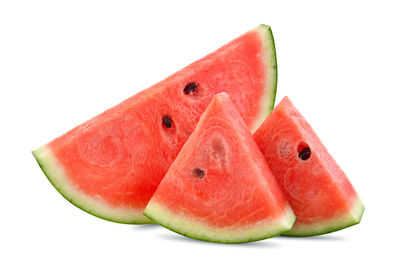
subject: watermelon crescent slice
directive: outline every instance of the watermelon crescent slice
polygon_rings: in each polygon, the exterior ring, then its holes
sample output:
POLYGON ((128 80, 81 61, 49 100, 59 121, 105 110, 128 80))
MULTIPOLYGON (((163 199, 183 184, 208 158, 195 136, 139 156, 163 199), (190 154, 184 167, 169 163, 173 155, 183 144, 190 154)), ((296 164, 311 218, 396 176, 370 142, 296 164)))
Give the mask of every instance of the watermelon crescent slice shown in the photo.
POLYGON ((286 96, 275 108, 255 133, 254 137, 267 162, 296 215, 297 219, 292 229, 284 234, 291 236, 307 236, 323 234, 339 230, 359 223, 363 213, 364 207, 358 195, 347 177, 329 153, 308 123, 286 96))
POLYGON ((247 126, 253 131, 259 126, 272 109, 274 105, 277 81, 277 75, 275 49, 271 30, 268 26, 262 25, 237 38, 214 52, 182 69, 164 80, 124 101, 118 105, 93 118, 34 151, 33 155, 52 184, 65 198, 78 207, 94 215, 107 220, 123 223, 148 223, 152 222, 142 215, 143 210, 184 143, 192 132, 201 115, 215 94, 225 91, 229 94, 242 115, 247 126))
POLYGON ((192 238, 208 241, 227 243, 239 243, 259 240, 274 236, 289 230, 294 222, 295 217, 288 203, 280 189, 267 165, 265 160, 246 125, 226 93, 216 95, 202 116, 195 130, 191 135, 176 158, 145 209, 144 214, 154 221, 174 231, 192 238))

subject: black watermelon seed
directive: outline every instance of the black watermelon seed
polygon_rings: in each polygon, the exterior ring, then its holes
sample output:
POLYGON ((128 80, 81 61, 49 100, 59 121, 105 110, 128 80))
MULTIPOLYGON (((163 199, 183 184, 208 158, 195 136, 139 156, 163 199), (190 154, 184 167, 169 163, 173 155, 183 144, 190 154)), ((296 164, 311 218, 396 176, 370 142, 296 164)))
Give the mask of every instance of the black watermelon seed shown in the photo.
POLYGON ((306 147, 302 149, 299 153, 298 157, 302 160, 306 160, 310 158, 311 153, 311 149, 308 147, 306 147))
POLYGON ((184 93, 187 94, 192 94, 197 90, 198 86, 198 84, 194 82, 191 82, 187 84, 184 89, 184 93))
POLYGON ((171 118, 168 116, 164 116, 162 119, 162 121, 163 125, 167 128, 171 128, 173 123, 172 122, 171 118))
POLYGON ((192 171, 192 175, 198 179, 200 179, 204 177, 205 175, 205 174, 204 170, 203 170, 199 168, 194 168, 192 171))

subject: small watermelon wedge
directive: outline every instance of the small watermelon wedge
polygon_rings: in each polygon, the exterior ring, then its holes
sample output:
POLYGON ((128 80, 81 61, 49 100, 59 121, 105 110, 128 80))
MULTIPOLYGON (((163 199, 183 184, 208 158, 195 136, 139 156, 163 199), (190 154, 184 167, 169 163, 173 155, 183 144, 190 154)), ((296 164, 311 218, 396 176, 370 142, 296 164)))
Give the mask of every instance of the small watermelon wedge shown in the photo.
POLYGON ((274 41, 270 27, 261 25, 234 40, 212 53, 177 72, 166 79, 122 102, 118 105, 93 118, 34 151, 33 154, 46 176, 57 190, 69 201, 87 212, 104 219, 122 223, 151 223, 142 213, 145 207, 182 146, 194 129, 201 115, 215 94, 225 91, 229 94, 242 115, 247 126, 254 132, 273 108, 275 98, 277 77, 274 41))
POLYGON ((359 223, 363 213, 364 207, 358 195, 347 177, 329 153, 308 123, 286 96, 275 108, 255 133, 254 137, 267 162, 297 217, 296 221, 292 229, 284 234, 290 236, 307 236, 324 234, 342 229, 359 223))
POLYGON ((180 234, 196 239, 214 242, 231 243, 239 243, 259 240, 278 235, 290 229, 295 220, 293 212, 278 186, 252 136, 241 116, 226 93, 216 95, 202 116, 196 128, 183 147, 145 209, 144 214, 153 221, 180 234))

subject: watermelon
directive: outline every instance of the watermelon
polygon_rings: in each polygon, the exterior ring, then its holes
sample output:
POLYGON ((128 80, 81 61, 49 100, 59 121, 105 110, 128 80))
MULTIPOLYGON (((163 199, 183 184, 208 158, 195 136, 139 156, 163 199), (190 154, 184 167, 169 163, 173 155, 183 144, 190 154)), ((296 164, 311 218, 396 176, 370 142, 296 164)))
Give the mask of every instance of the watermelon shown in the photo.
POLYGON ((275 98, 277 78, 275 49, 272 33, 270 27, 262 25, 237 38, 214 52, 182 69, 169 77, 82 124, 34 151, 33 155, 52 184, 67 200, 87 212, 104 219, 122 223, 152 223, 142 213, 145 207, 184 143, 192 132, 201 115, 215 94, 225 91, 229 94, 242 115, 247 126, 254 132, 273 108, 275 98))
POLYGON ((215 96, 203 114, 196 128, 184 145, 145 209, 144 214, 157 223, 176 232, 192 238, 214 242, 231 243, 238 243, 254 241, 277 235, 290 229, 295 220, 294 214, 269 169, 248 128, 227 94, 222 93, 215 96))
POLYGON ((254 137, 271 170, 297 217, 296 221, 292 229, 284 234, 290 236, 307 236, 323 234, 339 230, 359 223, 363 213, 364 207, 358 195, 347 177, 329 153, 308 123, 287 97, 285 97, 263 123, 255 133, 254 137))

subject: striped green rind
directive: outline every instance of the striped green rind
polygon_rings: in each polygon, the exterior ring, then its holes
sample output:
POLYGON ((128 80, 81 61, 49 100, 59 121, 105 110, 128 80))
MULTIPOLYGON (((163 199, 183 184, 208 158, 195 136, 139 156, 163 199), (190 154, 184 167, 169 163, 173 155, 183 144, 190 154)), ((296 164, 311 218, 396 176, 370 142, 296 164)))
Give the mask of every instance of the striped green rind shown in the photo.
POLYGON ((265 87, 264 92, 261 99, 261 109, 266 109, 260 113, 259 122, 258 120, 259 126, 255 127, 254 131, 258 128, 269 114, 270 114, 274 107, 277 89, 277 78, 278 80, 277 61, 275 43, 272 31, 270 27, 266 25, 262 24, 254 29, 259 32, 261 39, 263 43, 265 53, 264 54, 265 83, 265 87))
POLYGON ((360 222, 364 211, 364 206, 360 199, 357 197, 353 202, 352 208, 350 210, 347 214, 332 219, 319 222, 312 224, 305 224, 303 225, 299 224, 295 224, 291 230, 283 234, 285 236, 289 236, 300 237, 320 235, 337 231, 357 224, 360 222))
POLYGON ((98 196, 90 196, 84 193, 74 186, 74 184, 69 181, 62 166, 58 162, 48 147, 44 146, 32 152, 42 170, 50 182, 63 197, 77 207, 97 217, 110 221, 119 223, 134 224, 145 224, 152 223, 149 219, 142 215, 141 212, 131 208, 119 207, 113 207, 107 203, 98 196))
POLYGON ((291 229, 292 226, 295 221, 295 216, 290 207, 287 208, 280 218, 272 220, 264 220, 251 225, 226 227, 221 228, 210 226, 200 220, 194 218, 190 218, 183 214, 178 214, 169 210, 168 208, 154 201, 150 201, 143 214, 156 223, 179 234, 195 239, 205 241, 219 243, 243 243, 261 240, 279 235, 291 229))

